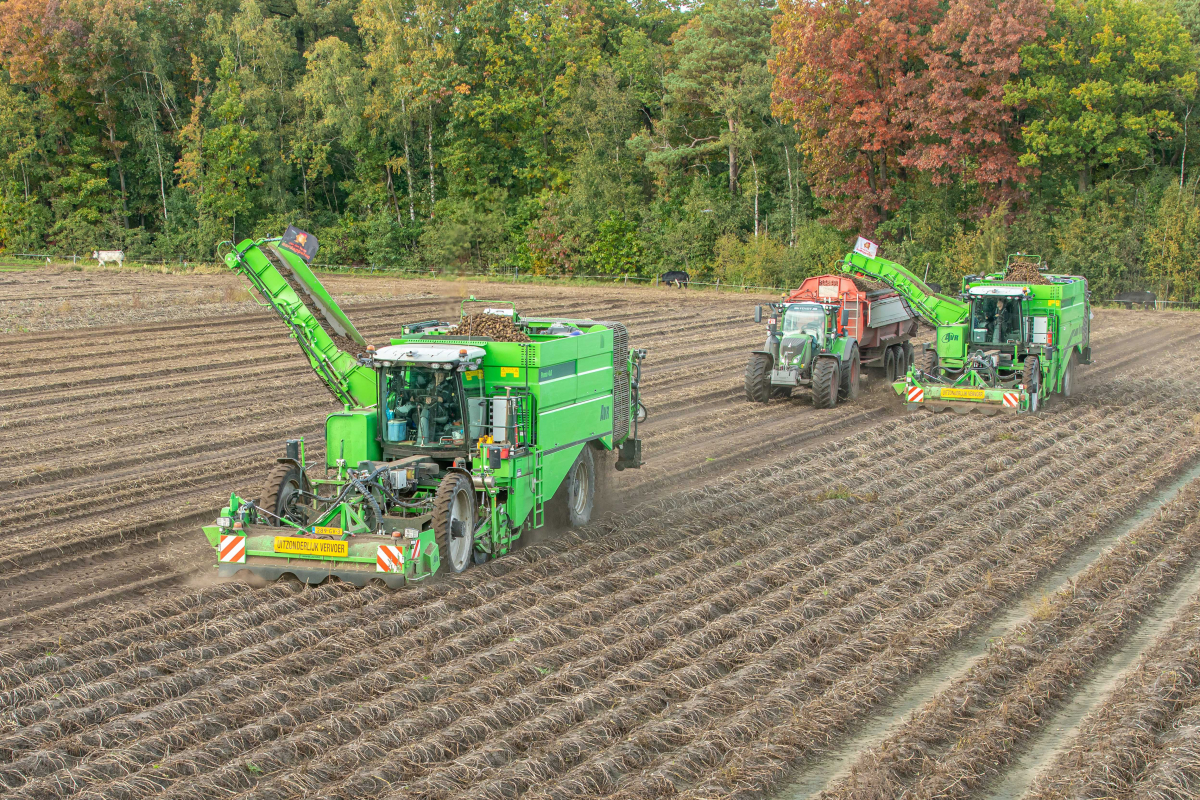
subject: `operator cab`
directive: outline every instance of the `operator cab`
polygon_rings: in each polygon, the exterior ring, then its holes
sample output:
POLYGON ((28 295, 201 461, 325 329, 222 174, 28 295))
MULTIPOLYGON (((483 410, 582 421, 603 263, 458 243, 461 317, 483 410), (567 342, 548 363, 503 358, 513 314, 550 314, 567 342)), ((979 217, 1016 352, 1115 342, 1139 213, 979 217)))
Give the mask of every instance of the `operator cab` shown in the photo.
POLYGON ((1025 341, 1023 303, 1020 298, 999 296, 974 298, 971 307, 971 344, 1000 346, 1017 344, 1025 341))
POLYGON ((469 443, 478 439, 478 432, 473 430, 482 422, 481 413, 470 413, 482 400, 483 381, 475 377, 485 350, 477 346, 417 345, 405 344, 381 348, 374 356, 380 382, 380 430, 385 456, 430 455, 441 460, 466 455, 469 443))
POLYGON ((787 306, 782 322, 782 333, 783 337, 807 335, 812 336, 818 348, 823 347, 827 323, 824 306, 814 303, 798 303, 787 306))

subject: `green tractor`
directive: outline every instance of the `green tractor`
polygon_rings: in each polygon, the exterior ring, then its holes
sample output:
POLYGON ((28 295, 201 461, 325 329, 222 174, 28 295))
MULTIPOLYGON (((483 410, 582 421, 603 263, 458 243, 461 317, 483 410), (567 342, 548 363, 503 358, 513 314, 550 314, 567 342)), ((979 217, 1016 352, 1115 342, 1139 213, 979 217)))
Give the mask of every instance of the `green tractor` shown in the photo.
POLYGON ((1053 392, 1069 398, 1074 391, 1077 366, 1092 363, 1090 345, 1090 294, 1085 277, 1043 274, 1041 257, 1018 254, 1009 257, 1004 273, 965 276, 958 298, 937 292, 901 265, 865 254, 875 247, 860 240, 860 246, 845 257, 841 270, 887 283, 903 297, 915 313, 937 329, 934 342, 927 344, 904 378, 893 385, 910 408, 951 409, 959 412, 980 411, 986 414, 1036 412, 1053 392))
MULTIPOLYGON (((833 408, 840 401, 858 397, 863 369, 878 369, 890 382, 905 374, 914 352, 910 340, 918 329, 917 320, 897 293, 888 287, 870 286, 848 275, 823 275, 808 278, 781 302, 768 304, 768 331, 764 349, 752 352, 745 373, 746 398, 757 403, 791 396, 794 387, 810 388, 815 408, 833 408)), ((764 307, 758 306, 754 321, 762 323, 764 307)))
POLYGON ((401 335, 378 349, 368 346, 308 267, 317 243, 310 235, 290 227, 283 239, 245 240, 225 255, 226 265, 244 276, 287 326, 311 365, 343 407, 326 418, 324 463, 307 460, 302 438, 289 441, 257 500, 233 496, 204 534, 217 553, 219 575, 230 576, 245 570, 272 581, 288 575, 313 584, 333 577, 360 586, 374 580, 393 588, 444 571, 458 572, 508 552, 525 532, 546 525, 547 508, 558 507, 563 523, 576 527, 591 520, 606 452, 616 450, 615 469, 642 466, 637 426, 644 415, 637 390, 644 350, 631 350, 623 324, 582 319, 523 319, 510 303, 463 302, 459 321, 483 323, 463 330, 435 320, 406 325, 401 335))

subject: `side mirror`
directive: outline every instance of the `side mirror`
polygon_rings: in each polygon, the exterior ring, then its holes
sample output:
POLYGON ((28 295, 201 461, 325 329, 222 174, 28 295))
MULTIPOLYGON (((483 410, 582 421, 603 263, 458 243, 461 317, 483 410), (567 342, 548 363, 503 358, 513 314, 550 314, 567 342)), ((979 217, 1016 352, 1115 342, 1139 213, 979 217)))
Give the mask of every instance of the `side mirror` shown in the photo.
POLYGON ((847 325, 849 320, 850 314, 850 308, 843 308, 841 314, 841 327, 844 329, 847 325))
POLYGON ((756 323, 762 323, 763 309, 761 305, 755 307, 755 315, 754 319, 756 323))

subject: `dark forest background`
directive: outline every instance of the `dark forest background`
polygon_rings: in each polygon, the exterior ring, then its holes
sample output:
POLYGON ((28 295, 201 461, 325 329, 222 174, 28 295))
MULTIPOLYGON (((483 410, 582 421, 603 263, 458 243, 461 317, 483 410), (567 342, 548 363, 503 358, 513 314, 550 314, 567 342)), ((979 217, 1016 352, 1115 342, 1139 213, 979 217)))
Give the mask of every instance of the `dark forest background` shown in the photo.
POLYGON ((1200 32, 1200 0, 881 0, 831 3, 713 0, 699 5, 611 0, 2 0, 0 15, 0 252, 69 254, 122 248, 132 257, 209 260, 220 240, 279 234, 289 222, 319 235, 322 262, 559 274, 652 275, 672 268, 727 282, 782 286, 827 269, 858 233, 880 240, 884 254, 948 285, 964 274, 999 265, 1010 250, 1041 253, 1056 271, 1085 274, 1099 297, 1143 287, 1177 300, 1200 300, 1200 222, 1196 39, 1200 32))

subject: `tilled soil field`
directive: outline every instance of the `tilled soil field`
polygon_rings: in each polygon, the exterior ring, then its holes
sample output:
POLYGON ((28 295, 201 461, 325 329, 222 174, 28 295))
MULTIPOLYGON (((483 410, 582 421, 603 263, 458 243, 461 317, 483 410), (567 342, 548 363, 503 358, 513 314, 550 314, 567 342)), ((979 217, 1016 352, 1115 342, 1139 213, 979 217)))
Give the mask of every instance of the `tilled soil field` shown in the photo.
MULTIPOLYGON (((760 345, 751 296, 643 289, 516 286, 333 277, 326 282, 369 341, 381 341, 404 321, 454 314, 460 296, 512 299, 526 314, 583 315, 626 322, 633 346, 649 348, 643 384, 646 468, 614 476, 613 503, 593 526, 536 540, 488 566, 398 591, 216 581, 199 526, 233 489, 255 489, 287 436, 317 440, 332 402, 278 322, 231 292, 194 313, 124 315, 112 298, 140 293, 163 300, 225 277, 32 273, 9 274, 0 288, 0 318, 18 317, 33 293, 55 291, 75 314, 1 335, 0 498, 6 533, 0 580, 0 785, 9 797, 501 798, 786 796, 788 778, 885 714, 889 701, 1052 571, 1147 503, 1159 487, 1200 462, 1200 384, 1189 365, 1200 327, 1192 315, 1097 311, 1092 342, 1097 364, 1081 370, 1078 395, 1023 418, 908 414, 882 386, 833 411, 815 411, 806 397, 751 406, 741 396, 746 352, 760 345)), ((1156 598, 1194 579, 1193 556, 1200 541, 1200 485, 1188 485, 1148 521, 1128 532, 996 645, 824 789, 830 797, 984 797, 1042 724, 1156 606, 1156 598)), ((1118 690, 1116 711, 1084 723, 1032 789, 1046 798, 1083 796, 1069 787, 1111 780, 1100 760, 1125 752, 1121 796, 1186 797, 1149 790, 1196 780, 1195 689, 1196 606, 1193 602, 1118 690)))

